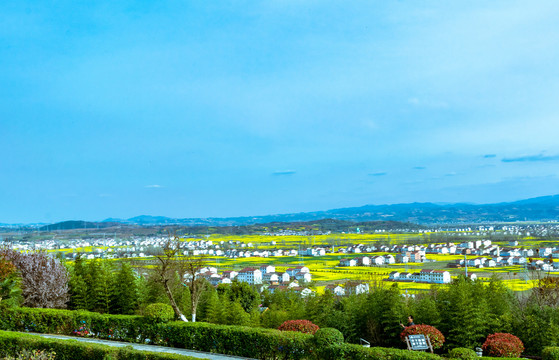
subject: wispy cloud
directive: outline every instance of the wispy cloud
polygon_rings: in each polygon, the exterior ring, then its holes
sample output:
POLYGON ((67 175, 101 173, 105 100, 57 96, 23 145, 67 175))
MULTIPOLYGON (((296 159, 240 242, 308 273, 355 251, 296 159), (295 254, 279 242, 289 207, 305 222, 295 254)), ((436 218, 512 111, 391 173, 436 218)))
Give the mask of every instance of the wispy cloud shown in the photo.
POLYGON ((510 158, 504 158, 503 157, 502 162, 525 162, 554 161, 559 160, 559 155, 548 156, 541 154, 537 154, 539 155, 530 155, 518 157, 510 158))
POLYGON ((430 108, 442 109, 447 108, 449 107, 448 103, 447 103, 443 101, 436 101, 420 99, 416 97, 412 97, 407 100, 408 104, 412 105, 413 106, 418 106, 430 108))
POLYGON ((387 175, 387 172, 379 172, 375 173, 369 173, 368 176, 375 176, 373 177, 383 176, 387 175))
POLYGON ((482 157, 484 158, 495 158, 496 156, 496 154, 487 154, 482 157))
POLYGON ((163 188, 163 186, 161 185, 155 184, 151 184, 153 185, 146 185, 145 188, 163 188))
POLYGON ((286 170, 284 171, 275 171, 271 174, 274 176, 286 176, 293 175, 297 172, 293 170, 286 170))

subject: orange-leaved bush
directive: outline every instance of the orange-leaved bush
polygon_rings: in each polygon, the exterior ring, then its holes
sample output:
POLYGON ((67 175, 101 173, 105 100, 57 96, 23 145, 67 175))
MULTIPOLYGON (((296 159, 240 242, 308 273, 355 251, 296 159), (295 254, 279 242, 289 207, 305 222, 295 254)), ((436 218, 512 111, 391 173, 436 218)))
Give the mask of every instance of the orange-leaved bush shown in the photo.
POLYGON ((278 328, 278 330, 285 331, 294 331, 311 334, 315 334, 319 327, 310 321, 306 320, 289 320, 282 323, 278 328))
POLYGON ((433 349, 438 349, 442 347, 445 341, 445 337, 439 330, 432 326, 428 325, 413 325, 405 328, 403 332, 400 335, 401 339, 405 342, 405 337, 410 335, 414 335, 421 334, 429 337, 433 349))
POLYGON ((524 346, 521 340, 517 337, 511 334, 507 333, 496 333, 488 336, 482 347, 485 356, 500 357, 519 357, 524 350, 524 346))

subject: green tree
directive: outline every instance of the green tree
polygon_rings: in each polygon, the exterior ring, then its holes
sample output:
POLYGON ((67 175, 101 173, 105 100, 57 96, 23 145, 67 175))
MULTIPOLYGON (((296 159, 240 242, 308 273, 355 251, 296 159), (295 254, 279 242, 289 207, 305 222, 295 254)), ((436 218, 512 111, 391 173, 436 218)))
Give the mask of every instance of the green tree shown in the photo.
POLYGON ((404 300, 400 293, 399 289, 396 285, 386 289, 378 289, 369 296, 367 303, 368 312, 367 321, 368 332, 372 343, 381 346, 398 346, 400 343, 399 335, 402 329, 400 325, 401 321, 406 317, 406 309, 404 300))
POLYGON ((89 295, 89 290, 85 278, 87 273, 85 263, 81 254, 78 254, 74 261, 74 265, 69 268, 70 277, 69 284, 69 293, 70 295, 69 308, 75 310, 88 310, 90 307, 90 302, 91 298, 89 295))
POLYGON ((220 284, 218 287, 218 293, 224 295, 228 297, 229 301, 238 301, 242 306, 246 313, 250 313, 254 309, 260 304, 260 296, 254 287, 245 282, 234 281, 230 284, 220 284))
POLYGON ((0 258, 0 303, 2 306, 6 306, 10 307, 17 306, 21 303, 21 290, 19 287, 19 279, 18 279, 15 266, 10 262, 0 258))
POLYGON ((229 325, 248 326, 251 322, 251 318, 249 314, 245 311, 242 305, 239 301, 235 300, 228 303, 226 314, 226 324, 229 325))
POLYGON ((441 315, 441 320, 440 329, 445 335, 447 339, 446 345, 450 347, 460 347, 473 348, 480 345, 487 334, 487 328, 488 308, 486 298, 484 295, 484 287, 482 283, 477 281, 472 281, 462 276, 455 280, 443 291, 441 291, 438 302, 441 315))
MULTIPOLYGON (((119 314, 133 314, 138 307, 139 303, 138 299, 140 294, 138 287, 138 280, 135 273, 130 264, 123 262, 113 281, 110 303, 111 312, 119 314)), ((156 303, 157 301, 152 302, 156 303)))

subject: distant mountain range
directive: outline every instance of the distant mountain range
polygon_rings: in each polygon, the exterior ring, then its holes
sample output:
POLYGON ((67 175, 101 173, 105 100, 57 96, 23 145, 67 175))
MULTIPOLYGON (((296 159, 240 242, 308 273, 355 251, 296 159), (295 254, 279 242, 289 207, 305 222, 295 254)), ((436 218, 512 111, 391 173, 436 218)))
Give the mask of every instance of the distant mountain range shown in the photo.
POLYGON ((360 207, 354 207, 312 212, 246 217, 212 218, 186 218, 180 219, 161 216, 154 216, 142 215, 127 219, 110 218, 100 222, 69 221, 43 226, 41 230, 56 230, 105 228, 126 225, 136 226, 176 225, 192 227, 237 226, 260 224, 306 222, 313 222, 324 219, 340 220, 357 223, 362 223, 374 221, 415 223, 424 225, 437 224, 466 224, 526 221, 559 221, 559 195, 552 195, 511 202, 488 204, 471 204, 461 203, 451 204, 415 203, 384 205, 367 205, 360 207))
POLYGON ((103 222, 143 225, 169 225, 173 224, 187 226, 234 226, 280 222, 300 222, 327 219, 343 220, 357 222, 382 221, 395 221, 422 224, 469 224, 493 222, 540 221, 559 221, 559 195, 553 195, 517 201, 491 204, 470 204, 462 203, 450 204, 416 203, 385 205, 367 205, 360 207, 345 208, 322 211, 286 214, 245 217, 213 218, 193 218, 177 219, 168 217, 143 215, 124 220, 120 219, 108 219, 103 222))

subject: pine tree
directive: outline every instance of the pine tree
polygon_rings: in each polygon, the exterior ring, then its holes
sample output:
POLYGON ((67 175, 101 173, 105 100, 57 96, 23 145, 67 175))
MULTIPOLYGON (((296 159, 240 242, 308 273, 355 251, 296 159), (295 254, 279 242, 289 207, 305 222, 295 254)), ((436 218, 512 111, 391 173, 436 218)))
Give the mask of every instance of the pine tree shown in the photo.
POLYGON ((460 277, 450 284, 446 290, 441 292, 438 302, 441 313, 441 330, 446 336, 448 346, 455 347, 463 347, 472 348, 480 345, 487 332, 487 303, 484 296, 483 284, 479 282, 474 282, 464 277, 460 277))
POLYGON ((244 309, 242 305, 239 301, 233 301, 228 303, 227 309, 226 322, 228 325, 249 326, 251 321, 250 316, 244 309))
POLYGON ((139 305, 138 300, 139 294, 137 286, 137 281, 135 273, 131 266, 127 263, 122 263, 122 265, 116 276, 114 281, 111 302, 111 312, 119 314, 133 314, 139 305))
POLYGON ((85 281, 86 271, 85 263, 81 254, 78 254, 73 265, 70 269, 69 291, 70 297, 69 308, 75 310, 87 310, 89 307, 90 296, 88 287, 85 281))
POLYGON ((99 265, 94 268, 98 271, 97 281, 93 290, 97 292, 96 301, 94 308, 95 311, 103 313, 110 313, 112 292, 114 291, 114 281, 112 273, 112 268, 111 264, 107 261, 99 261, 99 265))

